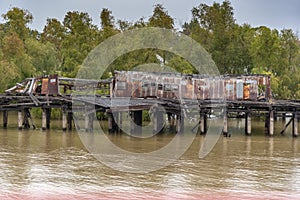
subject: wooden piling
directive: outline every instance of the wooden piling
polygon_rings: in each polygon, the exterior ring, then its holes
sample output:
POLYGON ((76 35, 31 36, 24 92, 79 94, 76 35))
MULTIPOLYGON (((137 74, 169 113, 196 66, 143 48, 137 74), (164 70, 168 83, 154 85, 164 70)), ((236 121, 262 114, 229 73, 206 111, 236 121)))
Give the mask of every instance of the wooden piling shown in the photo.
POLYGON ((51 115, 51 108, 42 108, 42 130, 49 130, 50 128, 50 123, 51 119, 50 121, 51 115))
POLYGON ((73 126, 72 122, 73 120, 73 113, 72 112, 68 112, 67 118, 67 122, 68 130, 71 131, 73 126))
POLYGON ((245 134, 247 135, 251 135, 251 113, 249 110, 245 112, 245 134))
POLYGON ((113 117, 111 113, 107 113, 108 125, 108 129, 109 131, 112 130, 113 125, 112 120, 113 120, 112 116, 113 117))
POLYGON ((64 109, 62 112, 62 130, 65 132, 67 129, 67 113, 64 109))
POLYGON ((3 112, 3 128, 5 128, 6 129, 8 125, 8 112, 9 111, 5 110, 3 112))
POLYGON ((293 118, 292 129, 292 133, 293 137, 298 137, 298 126, 297 113, 295 112, 293 112, 293 118))
POLYGON ((86 112, 85 114, 85 131, 88 132, 89 132, 89 116, 86 112))
POLYGON ((141 135, 142 133, 142 110, 138 110, 140 111, 132 111, 131 114, 132 121, 131 122, 131 134, 134 135, 141 135))
POLYGON ((269 136, 273 136, 274 134, 274 110, 270 110, 272 111, 269 111, 269 117, 268 121, 269 121, 268 126, 269 134, 268 132, 269 136))
POLYGON ((121 111, 119 114, 118 130, 118 132, 121 132, 122 130, 122 126, 123 120, 122 116, 123 118, 123 114, 121 111))
POLYGON ((94 113, 90 113, 89 116, 88 127, 89 125, 89 132, 93 132, 94 126, 94 118, 95 114, 94 113))
MULTIPOLYGON (((119 112, 114 111, 112 114, 113 114, 113 131, 116 133, 120 132, 119 131, 118 125, 119 123, 119 112)), ((92 117, 91 115, 90 117, 92 117)))
POLYGON ((24 129, 29 129, 30 127, 29 119, 31 119, 31 115, 29 110, 30 109, 26 108, 22 111, 24 111, 23 126, 24 129))
POLYGON ((170 130, 171 131, 173 132, 175 129, 175 115, 171 113, 170 112, 168 116, 169 118, 169 124, 170 128, 169 126, 170 130))
POLYGON ((18 110, 18 128, 20 131, 23 127, 23 115, 22 110, 18 110))
POLYGON ((286 120, 286 113, 284 111, 282 114, 282 121, 285 122, 286 120))
POLYGON ((157 109, 154 109, 154 113, 153 124, 154 128, 153 126, 153 134, 155 134, 159 133, 163 130, 164 124, 164 115, 162 114, 165 114, 161 111, 157 109))
POLYGON ((42 130, 46 130, 46 122, 47 124, 46 119, 46 114, 47 116, 46 111, 46 109, 42 109, 42 130))
POLYGON ((228 135, 228 116, 227 112, 224 112, 223 121, 224 119, 223 124, 223 135, 227 137, 228 135))
POLYGON ((183 133, 184 131, 184 117, 182 115, 178 114, 176 118, 176 133, 183 133))
POLYGON ((201 112, 200 115, 200 134, 206 134, 207 132, 207 114, 205 112, 201 112))
POLYGON ((46 129, 49 130, 50 129, 51 115, 51 108, 47 108, 46 111, 46 129))

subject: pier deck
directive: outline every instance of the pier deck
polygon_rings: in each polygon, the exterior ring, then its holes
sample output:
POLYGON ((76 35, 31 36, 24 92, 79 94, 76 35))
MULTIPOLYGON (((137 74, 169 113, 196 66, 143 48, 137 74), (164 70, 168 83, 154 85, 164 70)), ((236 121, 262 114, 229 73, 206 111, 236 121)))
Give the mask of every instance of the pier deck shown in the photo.
MULTIPOLYGON (((214 110, 220 109, 227 114, 224 115, 224 135, 228 135, 227 120, 228 117, 241 117, 245 118, 245 133, 251 135, 251 116, 264 116, 266 120, 266 133, 271 136, 274 135, 274 118, 279 115, 284 115, 288 112, 291 116, 291 120, 286 126, 292 124, 293 136, 298 136, 298 122, 300 110, 300 100, 274 100, 266 102, 260 101, 231 101, 207 100, 198 100, 158 98, 111 98, 108 96, 81 96, 61 95, 39 95, 25 94, 11 95, 4 94, 0 96, 0 109, 3 113, 3 127, 7 127, 7 117, 9 111, 18 111, 18 125, 19 129, 28 127, 30 115, 30 109, 35 108, 41 108, 43 111, 43 121, 42 125, 44 130, 50 128, 50 118, 51 108, 58 108, 62 110, 63 116, 63 130, 71 129, 72 125, 72 111, 77 108, 80 109, 85 109, 86 106, 93 106, 95 111, 107 113, 116 112, 134 112, 139 113, 143 110, 149 110, 155 107, 164 108, 165 112, 178 118, 182 110, 192 111, 204 116, 204 120, 207 120, 207 116, 214 110)), ((137 114, 133 121, 138 121, 141 115, 137 114)), ((206 123, 201 122, 199 126, 205 126, 206 123)), ((201 127, 202 132, 205 133, 205 127, 201 127)), ((284 127, 281 133, 283 133, 287 127, 284 127)))

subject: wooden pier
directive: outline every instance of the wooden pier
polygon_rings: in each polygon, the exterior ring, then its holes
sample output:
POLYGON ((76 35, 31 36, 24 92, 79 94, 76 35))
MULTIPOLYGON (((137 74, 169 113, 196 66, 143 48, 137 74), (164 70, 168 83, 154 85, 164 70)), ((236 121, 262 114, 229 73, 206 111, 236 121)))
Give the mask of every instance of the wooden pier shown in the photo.
POLYGON ((61 110, 63 131, 71 130, 74 126, 73 119, 74 111, 78 110, 84 112, 84 126, 79 128, 92 133, 96 113, 106 116, 109 132, 119 132, 122 128, 122 116, 126 114, 131 117, 130 134, 142 134, 143 111, 151 111, 152 115, 153 133, 161 132, 167 123, 169 129, 177 133, 184 133, 185 122, 190 121, 196 116, 197 120, 193 122, 194 127, 190 130, 195 133, 206 134, 208 130, 208 121, 213 112, 218 113, 218 117, 222 122, 224 136, 230 136, 228 124, 228 118, 245 118, 245 135, 252 135, 252 119, 257 116, 265 120, 265 129, 266 135, 273 136, 275 132, 274 126, 277 116, 284 116, 289 115, 290 119, 278 134, 284 134, 288 127, 292 125, 292 133, 293 137, 298 137, 298 120, 300 116, 300 100, 273 100, 271 96, 270 77, 265 75, 245 75, 209 77, 201 75, 192 75, 134 72, 117 71, 113 78, 105 80, 93 80, 62 78, 56 75, 42 76, 28 79, 7 90, 5 94, 0 95, 0 110, 3 114, 3 128, 8 128, 8 116, 11 111, 17 112, 18 129, 36 128, 31 115, 31 108, 42 109, 41 130, 47 130, 51 128, 51 110, 55 108, 61 110))
POLYGON ((107 96, 91 96, 90 98, 77 96, 72 98, 70 95, 59 95, 35 96, 33 100, 31 95, 24 94, 22 95, 0 95, 0 110, 3 115, 3 128, 7 128, 9 123, 8 118, 10 112, 17 112, 18 124, 19 129, 35 128, 32 119, 30 111, 33 108, 38 108, 42 110, 42 130, 47 130, 51 128, 51 109, 55 108, 61 110, 62 116, 62 131, 72 130, 74 126, 73 117, 74 101, 78 110, 84 110, 89 114, 84 118, 86 132, 92 132, 95 113, 89 113, 88 109, 97 112, 101 112, 107 116, 107 120, 109 132, 119 132, 122 125, 122 117, 119 117, 125 112, 129 112, 133 122, 131 128, 131 134, 141 134, 142 116, 142 111, 147 110, 154 109, 153 132, 156 133, 163 129, 165 118, 170 128, 179 133, 184 133, 184 121, 189 119, 189 115, 183 115, 185 107, 197 111, 193 115, 198 114, 200 120, 196 122, 194 132, 198 132, 201 134, 206 134, 209 115, 214 110, 222 109, 223 115, 223 132, 224 136, 230 135, 228 124, 228 118, 245 118, 245 135, 252 135, 252 125, 251 121, 253 117, 260 117, 265 119, 265 127, 266 135, 272 136, 275 134, 284 134, 288 126, 292 126, 292 136, 298 137, 298 122, 300 110, 300 101, 292 100, 278 100, 270 102, 234 101, 228 101, 224 102, 209 100, 196 101, 186 100, 183 102, 174 99, 160 98, 147 98, 149 99, 138 98, 129 100, 125 98, 117 98, 113 99, 107 96), (282 129, 281 132, 275 133, 274 130, 275 118, 278 116, 285 116, 288 112, 290 119, 282 129), (164 113, 159 109, 164 107, 164 113), (111 114, 114 113, 114 118, 111 114), (118 113, 117 118, 115 113, 118 113))

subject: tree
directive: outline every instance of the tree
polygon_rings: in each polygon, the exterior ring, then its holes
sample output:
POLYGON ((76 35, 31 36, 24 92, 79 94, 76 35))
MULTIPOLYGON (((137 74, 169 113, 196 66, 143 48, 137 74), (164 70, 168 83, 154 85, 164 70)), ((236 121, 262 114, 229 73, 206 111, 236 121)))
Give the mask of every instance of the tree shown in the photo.
POLYGON ((88 54, 99 42, 99 34, 96 26, 92 24, 92 20, 87 13, 80 12, 74 11, 76 12, 68 12, 65 17, 63 22, 66 32, 66 34, 62 43, 62 51, 61 49, 62 57, 62 61, 63 71, 67 72, 66 76, 67 75, 71 76, 75 76, 77 72, 79 66, 83 61, 88 54))
POLYGON ((60 51, 62 46, 62 42, 66 34, 66 30, 64 26, 56 19, 51 19, 49 18, 48 17, 46 26, 45 26, 41 35, 41 41, 45 43, 48 42, 54 44, 57 50, 60 51))
POLYGON ((154 6, 153 14, 152 15, 149 19, 149 26, 156 27, 171 29, 175 28, 174 27, 174 19, 172 18, 161 4, 158 4, 154 6))
POLYGON ((254 67, 263 68, 263 70, 272 72, 276 75, 277 75, 279 71, 280 47, 280 42, 278 32, 277 30, 272 30, 264 26, 260 26, 262 27, 255 28, 254 31, 255 31, 253 39, 250 47, 250 51, 253 61, 254 67))
POLYGON ((201 36, 206 36, 206 41, 210 41, 206 45, 207 50, 212 54, 212 57, 219 69, 220 73, 230 73, 235 70, 230 69, 236 66, 228 67, 233 63, 230 63, 232 59, 230 45, 234 37, 235 21, 233 14, 233 9, 229 1, 225 1, 221 4, 215 3, 211 6, 204 4, 200 4, 199 6, 192 9, 192 13, 193 17, 192 20, 191 25, 194 31, 198 31, 201 36), (196 25, 199 24, 199 26, 196 25))
POLYGON ((298 59, 300 57, 298 57, 300 52, 299 39, 293 32, 291 29, 285 29, 281 31, 280 36, 280 43, 281 51, 282 65, 284 65, 288 67, 288 70, 291 70, 291 72, 295 72, 300 63, 298 59))
POLYGON ((25 42, 25 46, 27 50, 27 54, 30 56, 32 65, 33 65, 37 72, 37 73, 41 74, 44 72, 48 73, 46 74, 54 73, 56 72, 57 66, 58 65, 57 52, 54 45, 48 42, 46 43, 42 43, 37 40, 33 39, 27 39, 25 42))
MULTIPOLYGON (((101 23, 102 31, 101 29, 102 36, 102 40, 104 40, 111 36, 112 36, 118 33, 118 30, 115 29, 115 24, 114 26, 115 20, 113 16, 112 17, 112 12, 106 8, 103 8, 101 13, 100 14, 101 23)), ((119 24, 122 25, 122 24, 123 23, 119 24)))
POLYGON ((14 7, 13 8, 3 15, 2 16, 6 21, 7 27, 10 32, 14 32, 18 35, 20 39, 24 40, 29 36, 30 30, 27 26, 28 24, 32 22, 33 18, 32 14, 27 10, 22 9, 14 7))

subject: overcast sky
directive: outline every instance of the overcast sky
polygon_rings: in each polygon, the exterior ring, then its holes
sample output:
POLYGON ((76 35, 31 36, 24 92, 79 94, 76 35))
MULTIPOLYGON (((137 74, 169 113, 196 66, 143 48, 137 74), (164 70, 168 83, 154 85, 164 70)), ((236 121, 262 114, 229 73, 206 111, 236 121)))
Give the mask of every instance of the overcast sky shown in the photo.
MULTIPOLYGON (((41 31, 46 23, 46 18, 56 18, 62 21, 67 11, 81 11, 89 13, 93 20, 94 24, 99 25, 100 22, 99 17, 102 8, 107 8, 112 11, 115 18, 130 21, 135 21, 143 17, 148 18, 152 13, 154 5, 159 3, 164 5, 164 6, 172 17, 175 18, 176 27, 180 27, 185 22, 190 20, 191 16, 191 9, 201 3, 212 4, 214 0, 133 0, 47 0, 0 0, 0 13, 3 14, 13 7, 17 7, 27 9, 33 14, 34 20, 30 27, 41 31)), ((230 0, 234 9, 235 18, 239 24, 247 23, 255 27, 263 25, 280 30, 284 28, 291 28, 296 32, 300 31, 300 0, 230 0)), ((224 2, 221 0, 216 0, 214 2, 224 2)), ((2 17, 0 22, 3 22, 2 17)))

